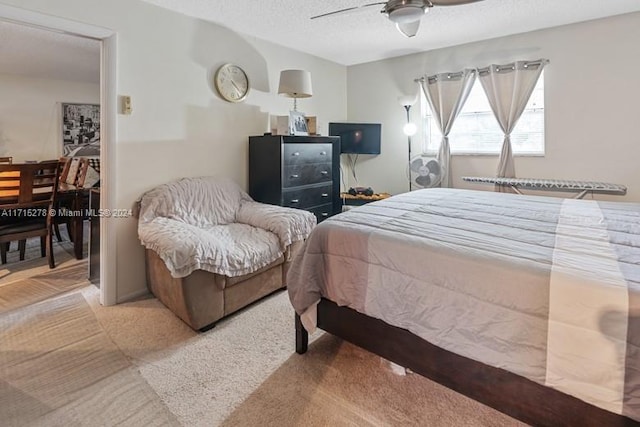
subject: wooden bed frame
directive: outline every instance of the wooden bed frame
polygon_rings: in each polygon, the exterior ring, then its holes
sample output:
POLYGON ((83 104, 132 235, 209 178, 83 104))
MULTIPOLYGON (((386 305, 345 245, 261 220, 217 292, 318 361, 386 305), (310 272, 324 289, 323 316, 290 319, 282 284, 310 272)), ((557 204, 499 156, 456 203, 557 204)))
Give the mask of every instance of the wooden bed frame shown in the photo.
MULTIPOLYGON (((638 422, 596 407, 581 400, 502 369, 493 367, 453 353, 435 346, 404 329, 389 325, 381 320, 369 317, 347 307, 341 307, 329 300, 323 298, 318 306, 318 327, 330 333, 437 382, 447 387, 522 421, 535 426, 639 426, 638 422)), ((296 314, 296 353, 303 354, 308 350, 308 335, 296 314)))

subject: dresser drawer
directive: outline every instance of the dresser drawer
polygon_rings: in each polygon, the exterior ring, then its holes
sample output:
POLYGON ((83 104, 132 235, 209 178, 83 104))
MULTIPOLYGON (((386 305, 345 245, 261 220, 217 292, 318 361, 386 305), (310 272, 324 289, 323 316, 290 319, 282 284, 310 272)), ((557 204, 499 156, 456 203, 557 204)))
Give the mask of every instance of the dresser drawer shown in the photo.
POLYGON ((284 165, 292 165, 314 163, 320 163, 331 162, 332 158, 332 145, 328 143, 288 143, 284 145, 284 165))
POLYGON ((319 223, 325 219, 329 218, 332 214, 333 210, 333 205, 331 204, 327 204, 325 205, 319 206, 309 209, 309 211, 315 215, 317 219, 318 224, 319 223))
POLYGON ((332 185, 323 185, 325 186, 311 187, 302 189, 288 190, 283 191, 283 206, 299 208, 304 208, 331 203, 332 197, 332 185))
POLYGON ((303 185, 332 181, 332 163, 316 163, 314 164, 297 164, 284 167, 283 187, 293 187, 303 185))

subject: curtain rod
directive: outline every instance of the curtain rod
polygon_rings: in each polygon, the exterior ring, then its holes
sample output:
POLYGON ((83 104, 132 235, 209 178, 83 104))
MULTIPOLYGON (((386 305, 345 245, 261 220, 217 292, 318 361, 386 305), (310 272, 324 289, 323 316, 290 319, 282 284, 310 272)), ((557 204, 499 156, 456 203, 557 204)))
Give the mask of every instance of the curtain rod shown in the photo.
POLYGON ((465 71, 476 72, 476 69, 466 69, 468 70, 458 72, 449 72, 441 73, 434 75, 426 77, 422 77, 415 79, 414 78, 414 82, 424 82, 426 78, 430 81, 435 80, 437 80, 438 76, 442 76, 446 75, 447 79, 452 79, 460 78, 464 75, 465 71))
MULTIPOLYGON (((499 67, 515 67, 516 62, 520 62, 524 63, 525 67, 546 64, 550 62, 548 59, 539 59, 541 60, 527 61, 517 61, 505 64, 499 65, 499 67)), ((430 80, 435 79, 439 75, 446 75, 450 78, 454 78, 461 77, 464 71, 449 73, 439 73, 431 76, 418 78, 414 79, 414 82, 419 83, 425 82, 426 77, 427 78, 430 80)), ((485 73, 489 71, 490 66, 479 68, 471 68, 470 70, 480 73, 485 73)))
MULTIPOLYGON (((448 79, 455 78, 459 78, 463 76, 464 72, 457 72, 453 73, 439 73, 439 74, 426 77, 429 80, 437 80, 438 76, 442 75, 446 75, 448 79)), ((425 81, 425 77, 420 77, 422 78, 416 79, 415 78, 414 82, 423 82, 425 81)), ((470 69, 471 73, 476 71, 474 69, 470 69)))
POLYGON ((522 63, 524 68, 531 66, 537 66, 549 64, 549 60, 545 59, 542 59, 534 61, 518 61, 510 63, 497 65, 493 64, 489 66, 477 69, 478 74, 483 74, 488 72, 492 66, 496 66, 496 71, 500 71, 500 70, 505 68, 510 69, 515 69, 516 63, 522 63))

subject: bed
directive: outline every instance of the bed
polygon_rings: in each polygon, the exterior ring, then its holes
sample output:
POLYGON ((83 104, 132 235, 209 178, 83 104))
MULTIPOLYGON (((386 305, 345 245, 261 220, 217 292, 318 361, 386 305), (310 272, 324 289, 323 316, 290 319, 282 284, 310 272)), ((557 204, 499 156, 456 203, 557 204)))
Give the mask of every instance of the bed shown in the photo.
POLYGON ((640 415, 640 204, 568 199, 452 189, 428 189, 402 194, 337 215, 318 225, 295 260, 287 278, 290 299, 296 311, 296 352, 306 352, 307 332, 319 327, 521 420, 536 425, 638 425, 640 415))

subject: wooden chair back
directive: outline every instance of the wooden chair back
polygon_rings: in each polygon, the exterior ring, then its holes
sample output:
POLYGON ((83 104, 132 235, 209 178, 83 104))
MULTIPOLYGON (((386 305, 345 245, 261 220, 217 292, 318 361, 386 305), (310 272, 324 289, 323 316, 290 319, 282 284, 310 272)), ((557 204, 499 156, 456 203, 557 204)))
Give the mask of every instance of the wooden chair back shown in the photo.
POLYGON ((7 262, 7 242, 19 241, 20 259, 24 259, 26 239, 33 237, 40 237, 42 257, 47 255, 50 269, 55 267, 51 234, 53 222, 56 216, 54 211, 59 182, 61 163, 57 160, 31 163, 4 165, 0 164, 0 227, 0 257, 3 264, 7 262))
POLYGON ((12 164, 13 162, 13 157, 0 157, 0 164, 12 164))
POLYGON ((58 161, 54 160, 30 164, 0 164, 0 207, 3 209, 16 209, 46 207, 53 204, 58 188, 58 179, 60 170, 58 161))
POLYGON ((89 160, 87 158, 77 157, 61 157, 59 162, 63 163, 59 180, 65 186, 71 186, 77 188, 83 188, 89 164, 89 160))
POLYGON ((0 171, 0 198, 12 196, 17 196, 19 191, 20 183, 20 171, 12 170, 0 171))

